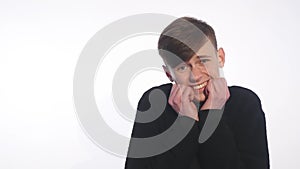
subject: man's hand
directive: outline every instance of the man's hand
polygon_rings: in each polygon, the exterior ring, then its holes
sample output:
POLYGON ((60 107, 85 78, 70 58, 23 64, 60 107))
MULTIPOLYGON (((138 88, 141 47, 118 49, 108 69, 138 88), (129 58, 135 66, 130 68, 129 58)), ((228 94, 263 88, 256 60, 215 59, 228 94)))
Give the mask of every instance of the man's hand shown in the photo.
POLYGON ((176 112, 183 116, 187 116, 196 120, 197 121, 199 121, 198 113, 198 109, 194 103, 193 101, 194 99, 194 91, 191 87, 175 84, 172 87, 169 98, 168 102, 176 112))
POLYGON ((206 100, 202 107, 201 106, 201 110, 216 109, 222 109, 226 102, 230 96, 229 90, 225 79, 223 78, 214 78, 216 79, 211 79, 209 80, 205 90, 204 93, 206 96, 206 100))

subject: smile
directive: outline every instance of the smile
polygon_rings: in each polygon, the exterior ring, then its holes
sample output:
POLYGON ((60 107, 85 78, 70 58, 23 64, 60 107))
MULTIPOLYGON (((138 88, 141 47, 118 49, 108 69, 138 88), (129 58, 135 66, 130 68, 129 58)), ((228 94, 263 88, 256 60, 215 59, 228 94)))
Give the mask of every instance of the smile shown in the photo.
POLYGON ((206 86, 207 84, 207 82, 205 82, 201 84, 193 87, 193 89, 197 90, 202 88, 206 86))

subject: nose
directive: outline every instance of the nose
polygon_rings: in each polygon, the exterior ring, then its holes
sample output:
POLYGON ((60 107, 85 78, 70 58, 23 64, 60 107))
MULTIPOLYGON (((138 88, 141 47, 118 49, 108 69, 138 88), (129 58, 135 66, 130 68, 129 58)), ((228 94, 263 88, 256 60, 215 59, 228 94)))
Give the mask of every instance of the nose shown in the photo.
POLYGON ((190 76, 189 78, 191 83, 200 82, 203 77, 204 77, 206 70, 204 66, 197 67, 191 66, 190 76))

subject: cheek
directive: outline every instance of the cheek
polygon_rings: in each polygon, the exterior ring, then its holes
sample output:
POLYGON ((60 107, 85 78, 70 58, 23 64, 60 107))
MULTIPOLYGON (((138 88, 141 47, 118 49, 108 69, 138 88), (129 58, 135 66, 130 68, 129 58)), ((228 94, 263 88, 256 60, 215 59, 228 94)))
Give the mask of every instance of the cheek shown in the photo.
POLYGON ((182 74, 178 75, 179 74, 176 75, 175 73, 175 81, 179 84, 187 84, 189 79, 187 78, 190 76, 182 74))
POLYGON ((209 65, 206 65, 206 68, 208 75, 214 78, 220 77, 219 76, 219 69, 217 65, 213 64, 209 65))

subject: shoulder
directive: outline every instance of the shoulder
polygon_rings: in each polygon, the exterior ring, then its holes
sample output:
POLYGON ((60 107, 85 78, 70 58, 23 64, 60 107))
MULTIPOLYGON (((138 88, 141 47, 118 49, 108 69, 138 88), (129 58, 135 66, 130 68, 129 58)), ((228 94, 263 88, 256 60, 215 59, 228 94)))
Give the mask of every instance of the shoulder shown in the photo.
MULTIPOLYGON (((148 109, 150 105, 153 105, 150 103, 161 103, 158 105, 162 105, 160 104, 167 102, 167 99, 169 96, 172 85, 171 83, 166 83, 168 84, 163 84, 159 86, 155 86, 149 89, 145 92, 144 93, 139 101, 138 106, 139 109, 148 109)), ((158 104, 153 104, 156 105, 158 104)))
POLYGON ((247 114, 251 115, 252 117, 254 111, 255 112, 260 112, 262 108, 260 99, 255 92, 247 88, 242 87, 238 86, 231 86, 230 88, 229 86, 230 95, 225 107, 233 113, 237 113, 243 115, 243 116, 247 114), (245 113, 240 113, 243 112, 245 113))
POLYGON ((149 89, 145 92, 144 93, 141 98, 146 98, 144 97, 148 98, 149 96, 150 95, 157 92, 161 92, 165 94, 167 96, 168 96, 172 87, 172 84, 170 83, 166 83, 168 84, 163 84, 159 86, 155 86, 149 89))
POLYGON ((239 86, 230 86, 229 89, 230 93, 230 97, 229 100, 232 100, 238 102, 245 102, 250 104, 253 103, 260 103, 260 99, 259 98, 255 92, 247 88, 239 86))
POLYGON ((170 92, 171 86, 172 88, 172 83, 165 83, 167 84, 158 85, 160 86, 155 86, 146 91, 146 93, 151 91, 159 89, 160 90, 164 92, 165 93, 166 93, 170 92))
POLYGON ((232 123, 238 124, 238 126, 250 126, 257 123, 259 120, 263 120, 264 118, 264 114, 262 109, 261 102, 259 98, 256 93, 249 89, 243 87, 237 86, 233 86, 229 87, 230 97, 227 102, 225 106, 225 109, 226 113, 224 113, 227 118, 230 119, 232 123))

